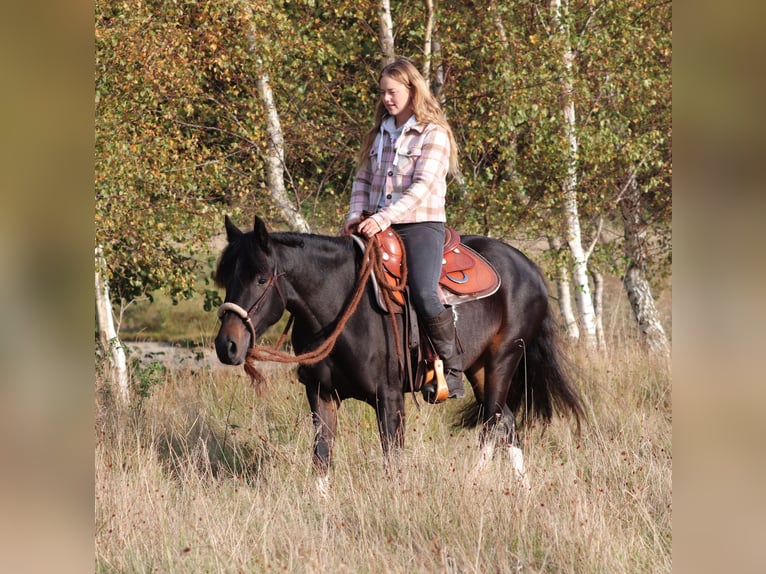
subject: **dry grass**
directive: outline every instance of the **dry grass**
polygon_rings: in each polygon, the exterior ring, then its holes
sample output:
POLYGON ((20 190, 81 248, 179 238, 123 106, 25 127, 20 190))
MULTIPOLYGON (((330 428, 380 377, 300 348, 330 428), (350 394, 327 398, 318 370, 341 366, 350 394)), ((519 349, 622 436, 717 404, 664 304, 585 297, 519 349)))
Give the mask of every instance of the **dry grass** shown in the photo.
POLYGON ((347 400, 341 408, 330 495, 322 500, 316 494, 310 458, 312 430, 304 393, 290 369, 274 368, 270 388, 259 396, 252 392, 239 369, 169 373, 133 411, 119 412, 99 393, 95 461, 96 485, 96 572, 409 572, 669 572, 671 568, 671 389, 669 372, 626 343, 607 358, 580 362, 580 382, 590 420, 578 439, 568 421, 556 421, 543 433, 539 425, 528 430, 522 443, 532 487, 527 491, 512 479, 506 454, 500 452, 475 483, 466 478, 478 456, 476 431, 452 428, 453 404, 416 408, 408 398, 407 447, 388 471, 384 466, 371 407, 347 400))

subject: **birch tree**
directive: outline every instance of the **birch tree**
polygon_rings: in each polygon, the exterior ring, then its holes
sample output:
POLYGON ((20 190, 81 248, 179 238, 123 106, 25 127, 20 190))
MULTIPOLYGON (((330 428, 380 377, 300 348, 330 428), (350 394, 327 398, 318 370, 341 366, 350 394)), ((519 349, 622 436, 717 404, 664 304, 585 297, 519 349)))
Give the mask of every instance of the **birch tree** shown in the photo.
POLYGON ((436 0, 425 0, 425 4, 426 12, 425 17, 426 21, 425 26, 423 48, 423 55, 424 59, 422 71, 423 76, 430 85, 432 61, 434 50, 434 43, 433 34, 435 22, 435 6, 436 0))
POLYGON ((256 83, 266 114, 267 121, 268 147, 267 169, 269 193, 280 211, 283 218, 288 224, 292 230, 302 232, 310 232, 310 226, 288 198, 284 182, 284 144, 278 112, 275 105, 268 75, 263 71, 256 81, 256 83))
POLYGON ((266 167, 269 192, 282 217, 294 231, 309 232, 311 228, 300 212, 289 199, 285 187, 285 161, 284 140, 278 111, 275 103, 271 86, 258 50, 258 22, 249 1, 245 0, 245 8, 249 16, 248 43, 250 55, 255 59, 257 74, 256 85, 264 110, 266 119, 267 151, 266 167))
MULTIPOLYGON (((660 321, 651 285, 663 276, 663 261, 670 249, 671 189, 670 137, 671 131, 670 105, 672 100, 670 74, 671 48, 670 3, 629 2, 622 0, 589 7, 579 42, 585 59, 580 68, 582 84, 590 88, 587 117, 580 127, 580 133, 585 134, 588 150, 581 161, 590 178, 586 184, 591 190, 585 208, 591 217, 599 220, 610 219, 615 227, 622 223, 622 241, 602 242, 599 262, 610 266, 612 272, 621 278, 643 341, 651 352, 663 357, 669 356, 669 341, 660 321)), ((593 293, 598 305, 598 294, 593 293)))
POLYGON ((555 257, 555 282, 556 286, 558 307, 564 322, 564 326, 567 337, 571 342, 575 342, 579 341, 580 332, 576 316, 572 307, 572 298, 569 267, 561 256, 562 243, 558 237, 549 235, 548 240, 549 246, 555 257))
POLYGON ((262 72, 256 83, 266 114, 267 124, 266 130, 268 137, 268 149, 267 168, 269 193, 280 211, 283 218, 294 231, 309 232, 310 226, 288 198, 284 182, 284 142, 278 112, 275 105, 272 91, 267 73, 262 72))
POLYGON ((580 221, 578 213, 577 182, 578 175, 577 170, 578 144, 576 128, 576 115, 574 95, 574 73, 573 68, 574 56, 568 36, 565 8, 560 0, 551 0, 550 4, 554 26, 560 39, 562 67, 561 92, 561 104, 564 121, 564 130, 567 148, 565 152, 567 168, 561 187, 562 197, 562 207, 565 223, 566 240, 572 256, 572 269, 575 300, 582 329, 583 343, 589 348, 596 348, 597 341, 595 314, 589 281, 587 254, 583 247, 580 221))
POLYGON ((644 341, 650 351, 664 359, 670 359, 670 347, 666 333, 661 323, 649 281, 647 277, 646 262, 648 240, 645 223, 641 216, 641 191, 635 177, 630 175, 621 194, 620 204, 624 227, 625 256, 627 264, 623 279, 625 289, 640 330, 644 337, 644 341))
POLYGON ((599 350, 605 350, 606 344, 603 321, 603 317, 604 309, 603 304, 604 288, 604 276, 598 269, 591 267, 590 272, 593 282, 593 297, 595 312, 596 331, 599 350))
POLYGON ((379 0, 379 39, 382 57, 382 68, 391 63, 396 59, 392 18, 390 4, 390 0, 379 0))
POLYGON ((116 394, 120 402, 124 405, 128 405, 130 398, 126 354, 115 327, 113 308, 110 297, 108 282, 106 276, 106 263, 103 256, 103 248, 99 245, 95 251, 95 290, 96 312, 102 349, 110 359, 113 383, 116 387, 116 394))

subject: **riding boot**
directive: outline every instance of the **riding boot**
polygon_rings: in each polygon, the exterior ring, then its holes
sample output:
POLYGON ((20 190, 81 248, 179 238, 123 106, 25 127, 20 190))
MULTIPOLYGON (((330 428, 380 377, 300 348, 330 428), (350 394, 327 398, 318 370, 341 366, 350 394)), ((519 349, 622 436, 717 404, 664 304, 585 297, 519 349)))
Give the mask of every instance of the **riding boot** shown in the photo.
MULTIPOLYGON (((459 354, 452 308, 446 308, 443 312, 433 318, 425 318, 423 322, 434 349, 442 361, 449 394, 449 398, 460 398, 464 397, 462 360, 459 354)), ((430 383, 423 386, 422 392, 425 399, 433 403, 436 392, 436 383, 430 383)))

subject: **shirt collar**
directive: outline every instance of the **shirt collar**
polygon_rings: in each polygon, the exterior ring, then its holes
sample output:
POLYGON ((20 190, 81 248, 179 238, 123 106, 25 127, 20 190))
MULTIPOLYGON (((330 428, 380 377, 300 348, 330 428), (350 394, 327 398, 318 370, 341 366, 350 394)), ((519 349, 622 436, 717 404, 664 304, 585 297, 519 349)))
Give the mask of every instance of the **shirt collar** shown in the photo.
MULTIPOLYGON (((381 124, 376 157, 377 169, 380 169, 382 162, 382 156, 384 140, 384 135, 387 131, 394 140, 393 136, 396 135, 397 143, 398 144, 400 135, 403 135, 407 130, 412 129, 422 133, 423 126, 417 121, 416 117, 413 113, 404 124, 398 130, 395 126, 395 118, 392 116, 387 116, 381 124)), ((399 144, 394 146, 394 154, 393 165, 395 168, 398 164, 399 154, 399 144)))
POLYGON ((415 129, 420 132, 422 129, 422 125, 417 121, 416 117, 413 113, 400 128, 396 128, 395 121, 395 117, 391 116, 388 116, 382 121, 380 130, 382 134, 384 132, 395 133, 399 132, 402 133, 409 129, 415 129))

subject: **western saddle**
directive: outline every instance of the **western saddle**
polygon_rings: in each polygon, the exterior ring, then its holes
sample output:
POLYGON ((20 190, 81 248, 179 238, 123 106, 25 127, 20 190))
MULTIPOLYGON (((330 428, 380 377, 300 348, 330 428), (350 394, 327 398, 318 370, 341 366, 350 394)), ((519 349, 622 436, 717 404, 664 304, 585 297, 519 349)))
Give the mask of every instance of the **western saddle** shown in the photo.
MULTIPOLYGON (((404 246, 400 236, 391 228, 375 235, 384 269, 384 277, 389 286, 398 288, 389 292, 393 310, 387 308, 374 274, 372 278, 378 304, 384 311, 404 314, 406 329, 406 347, 415 352, 417 368, 415 375, 408 369, 411 390, 416 391, 436 378, 436 403, 446 400, 448 392, 441 359, 437 357, 430 342, 424 335, 424 330, 418 328, 418 321, 410 319, 414 315, 402 289, 404 246)), ((455 229, 445 226, 445 239, 442 262, 442 270, 439 283, 439 297, 445 305, 454 305, 490 296, 499 289, 501 282, 499 275, 492 265, 477 252, 461 242, 460 236, 455 229)), ((353 236, 363 250, 364 245, 359 238, 353 236)))

